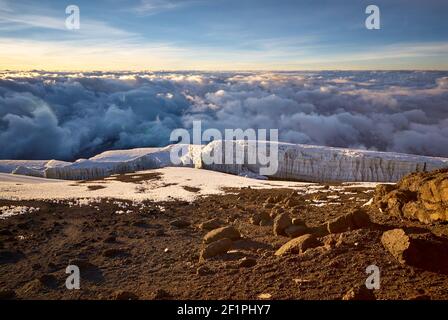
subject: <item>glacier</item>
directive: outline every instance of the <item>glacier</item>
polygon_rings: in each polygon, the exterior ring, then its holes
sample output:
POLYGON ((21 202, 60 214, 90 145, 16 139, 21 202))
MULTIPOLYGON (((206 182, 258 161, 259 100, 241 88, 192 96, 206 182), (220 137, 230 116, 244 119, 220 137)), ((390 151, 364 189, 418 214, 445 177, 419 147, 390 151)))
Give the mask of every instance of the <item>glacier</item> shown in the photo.
MULTIPOLYGON (((213 151, 223 147, 225 141, 217 140, 204 145, 170 145, 160 148, 141 148, 126 150, 117 150, 107 151, 88 159, 80 159, 74 162, 68 162, 53 160, 26 161, 22 160, 0 160, 0 172, 37 176, 54 179, 73 180, 89 180, 102 178, 115 174, 168 167, 193 167, 261 179, 267 179, 259 174, 263 165, 259 163, 248 163, 249 154, 248 141, 242 140, 231 141, 233 147, 239 146, 243 152, 243 162, 239 164, 234 161, 230 164, 226 164, 221 161, 209 164, 203 161, 204 156, 209 154, 213 151), (173 147, 180 151, 178 163, 173 164, 170 157, 173 147)), ((264 147, 258 150, 268 150, 272 147, 278 148, 278 171, 268 178, 312 182, 396 182, 407 174, 417 171, 429 171, 441 168, 448 167, 448 158, 442 158, 387 152, 383 152, 286 143, 257 141, 264 147)))
MULTIPOLYGON (((409 173, 417 171, 429 171, 441 168, 448 167, 448 158, 443 158, 386 152, 308 145, 271 142, 260 142, 265 145, 258 151, 270 150, 270 144, 276 144, 278 149, 278 170, 270 178, 314 182, 396 182, 409 173)), ((262 165, 258 163, 254 164, 248 164, 248 141, 232 141, 235 150, 237 144, 244 152, 244 164, 203 164, 202 167, 206 169, 241 175, 247 172, 258 173, 262 165)), ((213 141, 203 148, 202 153, 209 153, 215 148, 223 150, 223 141, 213 141)))

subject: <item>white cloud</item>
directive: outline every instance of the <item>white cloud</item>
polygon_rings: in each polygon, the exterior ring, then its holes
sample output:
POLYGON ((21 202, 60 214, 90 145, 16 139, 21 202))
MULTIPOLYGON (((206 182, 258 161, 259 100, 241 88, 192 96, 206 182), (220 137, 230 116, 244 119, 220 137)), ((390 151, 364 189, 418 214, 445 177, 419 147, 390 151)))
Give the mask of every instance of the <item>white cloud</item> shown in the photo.
POLYGON ((67 72, 0 73, 0 158, 60 158, 69 159, 88 156, 109 148, 127 148, 145 146, 159 146, 168 144, 171 130, 180 127, 190 128, 193 120, 202 119, 204 128, 279 128, 281 141, 343 147, 351 147, 448 157, 448 85, 448 72, 291 72, 285 73, 259 72, 102 72, 68 73, 67 72))

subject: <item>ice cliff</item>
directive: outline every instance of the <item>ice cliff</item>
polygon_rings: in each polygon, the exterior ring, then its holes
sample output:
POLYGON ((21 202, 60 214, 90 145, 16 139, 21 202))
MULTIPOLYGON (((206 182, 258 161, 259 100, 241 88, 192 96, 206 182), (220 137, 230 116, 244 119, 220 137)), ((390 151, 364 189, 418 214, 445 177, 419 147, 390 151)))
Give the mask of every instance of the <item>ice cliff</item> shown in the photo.
MULTIPOLYGON (((448 159, 387 152, 382 152, 318 146, 283 143, 275 143, 278 150, 278 171, 270 177, 280 179, 286 179, 315 182, 353 182, 357 181, 370 182, 396 182, 408 173, 419 171, 428 171, 448 166, 448 159)), ((258 163, 254 164, 247 164, 248 154, 248 143, 244 141, 233 141, 234 149, 238 144, 244 151, 244 163, 239 165, 218 164, 214 163, 209 165, 203 163, 202 168, 235 174, 244 174, 248 172, 258 173, 262 165, 258 163)), ((222 148, 223 141, 213 141, 203 148, 202 153, 210 153, 211 149, 222 148)), ((270 142, 261 142, 262 148, 257 150, 270 150, 270 142)))
MULTIPOLYGON (((50 178, 72 180, 85 180, 106 177, 112 174, 123 173, 173 166, 170 159, 171 149, 175 146, 171 145, 163 148, 142 148, 126 150, 119 150, 107 151, 89 159, 80 159, 70 165, 49 167, 45 169, 44 174, 45 178, 50 178)), ((198 148, 190 145, 185 145, 186 152, 180 155, 180 166, 194 166, 189 156, 194 154, 194 149, 198 148)))
MULTIPOLYGON (((224 164, 223 154, 220 161, 214 163, 204 162, 204 157, 223 147, 223 141, 214 141, 204 146, 186 145, 172 145, 162 148, 142 148, 136 149, 107 151, 89 159, 81 159, 72 163, 53 160, 49 161, 22 161, 0 160, 0 172, 42 176, 48 178, 74 180, 81 180, 101 178, 112 174, 129 172, 173 166, 185 166, 194 167, 251 177, 261 178, 260 169, 267 166, 261 164, 258 160, 253 164, 248 161, 254 154, 248 146, 248 141, 231 141, 233 147, 239 146, 243 151, 241 164, 235 164, 236 157, 231 160, 232 164, 224 164), (183 148, 179 155, 179 163, 173 164, 170 158, 170 154, 173 148, 183 148)), ((257 142, 263 148, 257 150, 269 158, 270 154, 266 151, 273 147, 278 149, 278 167, 276 172, 270 178, 318 182, 351 182, 355 181, 372 182, 396 182, 406 174, 416 171, 428 171, 440 168, 448 167, 448 159, 395 153, 370 151, 284 143, 257 142)))

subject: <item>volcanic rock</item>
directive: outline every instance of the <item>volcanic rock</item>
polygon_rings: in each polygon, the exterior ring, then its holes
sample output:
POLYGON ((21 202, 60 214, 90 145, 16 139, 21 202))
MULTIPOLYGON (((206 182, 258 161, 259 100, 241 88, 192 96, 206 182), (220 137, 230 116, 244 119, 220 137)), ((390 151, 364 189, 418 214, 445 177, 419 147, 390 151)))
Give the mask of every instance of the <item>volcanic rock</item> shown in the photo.
POLYGON ((357 209, 352 211, 345 215, 336 218, 328 222, 327 223, 327 231, 330 233, 341 233, 347 231, 371 227, 372 223, 370 220, 369 215, 362 209, 357 209))
POLYGON ((320 246, 320 242, 311 234, 307 234, 291 240, 285 244, 275 252, 275 255, 280 256, 286 255, 289 254, 296 254, 305 252, 307 249, 312 248, 319 246, 320 246))
POLYGON ((199 226, 200 229, 205 230, 211 230, 216 229, 222 226, 223 223, 224 222, 217 218, 212 218, 214 219, 211 219, 201 223, 199 226))
POLYGON ((216 229, 215 229, 207 233, 204 237, 204 243, 210 243, 226 238, 232 240, 236 240, 242 237, 240 233, 235 227, 231 226, 225 226, 227 227, 223 227, 216 229))
POLYGON ((390 215, 402 217, 410 219, 415 219, 427 224, 437 221, 448 221, 448 168, 429 172, 418 172, 405 176, 397 185, 395 190, 390 187, 378 186, 375 193, 374 201, 377 207, 382 211, 390 215))
POLYGON ((288 213, 283 213, 275 217, 274 221, 273 232, 274 230, 274 235, 286 235, 285 230, 287 228, 292 225, 292 222, 290 217, 288 213))
POLYGON ((219 239, 211 243, 210 243, 203 248, 200 254, 200 259, 201 261, 221 254, 227 253, 230 249, 232 245, 232 240, 231 240, 227 238, 222 238, 224 239, 219 239))
POLYGON ((309 233, 309 228, 303 225, 290 225, 284 230, 286 235, 291 238, 295 238, 305 234, 309 233))

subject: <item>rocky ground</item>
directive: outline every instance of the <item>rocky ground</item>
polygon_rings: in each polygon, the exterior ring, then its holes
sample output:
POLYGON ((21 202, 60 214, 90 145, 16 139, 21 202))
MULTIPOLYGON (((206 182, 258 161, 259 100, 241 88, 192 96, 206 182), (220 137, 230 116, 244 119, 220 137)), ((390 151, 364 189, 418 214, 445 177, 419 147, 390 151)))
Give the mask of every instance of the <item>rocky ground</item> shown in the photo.
POLYGON ((290 189, 228 189, 226 194, 201 197, 192 202, 173 201, 167 202, 135 202, 111 199, 94 201, 27 201, 0 200, 0 207, 10 215, 0 220, 0 298, 33 299, 354 299, 448 299, 448 244, 448 225, 443 220, 423 221, 388 212, 388 200, 384 198, 394 187, 379 187, 374 202, 375 190, 371 188, 349 187, 338 184, 322 186, 312 192, 300 195, 290 189), (373 292, 362 289, 367 277, 366 268, 370 265, 377 265, 380 271, 380 289, 373 292), (81 272, 81 290, 67 290, 65 285, 67 265, 77 265, 81 272))

